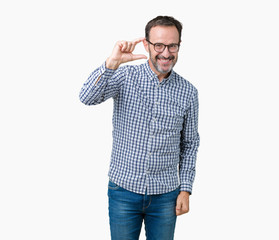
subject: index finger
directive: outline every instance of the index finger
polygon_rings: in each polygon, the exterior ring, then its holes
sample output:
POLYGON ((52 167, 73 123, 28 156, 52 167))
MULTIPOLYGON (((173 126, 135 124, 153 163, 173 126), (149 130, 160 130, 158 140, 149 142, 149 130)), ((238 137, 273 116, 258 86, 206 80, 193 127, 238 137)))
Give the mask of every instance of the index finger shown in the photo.
POLYGON ((134 44, 137 44, 141 42, 145 39, 145 37, 142 37, 138 38, 132 41, 134 44))

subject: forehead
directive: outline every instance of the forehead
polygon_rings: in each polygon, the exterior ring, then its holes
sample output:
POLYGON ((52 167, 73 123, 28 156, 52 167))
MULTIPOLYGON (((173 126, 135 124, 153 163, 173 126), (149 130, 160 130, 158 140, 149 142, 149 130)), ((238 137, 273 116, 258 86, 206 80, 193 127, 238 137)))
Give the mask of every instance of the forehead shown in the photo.
POLYGON ((165 44, 174 43, 178 43, 179 41, 179 35, 178 31, 175 26, 155 26, 150 29, 149 38, 150 41, 154 42, 167 43, 165 44))

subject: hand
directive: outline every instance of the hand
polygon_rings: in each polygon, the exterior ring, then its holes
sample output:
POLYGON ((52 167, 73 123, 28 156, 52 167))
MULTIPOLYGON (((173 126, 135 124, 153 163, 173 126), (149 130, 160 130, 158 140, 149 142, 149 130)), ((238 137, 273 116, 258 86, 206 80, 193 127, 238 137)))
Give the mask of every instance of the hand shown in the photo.
POLYGON ((187 193, 189 192, 181 191, 177 198, 176 205, 176 215, 178 216, 186 213, 189 212, 189 195, 191 194, 187 193))
POLYGON ((141 54, 135 55, 132 53, 134 50, 136 45, 144 40, 146 38, 139 38, 133 41, 119 41, 116 43, 111 55, 107 60, 106 63, 106 67, 110 69, 117 69, 121 63, 123 63, 135 60, 142 59, 147 59, 147 57, 146 56, 141 54))

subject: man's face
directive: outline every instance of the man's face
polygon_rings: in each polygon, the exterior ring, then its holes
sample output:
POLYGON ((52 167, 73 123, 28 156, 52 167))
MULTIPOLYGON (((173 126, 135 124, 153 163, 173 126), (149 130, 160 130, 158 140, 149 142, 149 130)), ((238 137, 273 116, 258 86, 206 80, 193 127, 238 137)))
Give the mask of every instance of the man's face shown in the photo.
MULTIPOLYGON (((174 66, 177 61, 178 56, 178 52, 173 53, 169 52, 168 47, 165 47, 164 51, 160 53, 156 52, 153 45, 152 45, 146 41, 145 42, 145 47, 147 51, 148 51, 150 56, 150 60, 152 64, 151 67, 154 72, 158 74, 156 75, 162 74, 166 74, 170 72, 174 66)), ((154 44, 157 43, 162 43, 166 45, 173 44, 179 44, 179 34, 175 26, 158 26, 151 28, 149 35, 149 41, 154 44)))

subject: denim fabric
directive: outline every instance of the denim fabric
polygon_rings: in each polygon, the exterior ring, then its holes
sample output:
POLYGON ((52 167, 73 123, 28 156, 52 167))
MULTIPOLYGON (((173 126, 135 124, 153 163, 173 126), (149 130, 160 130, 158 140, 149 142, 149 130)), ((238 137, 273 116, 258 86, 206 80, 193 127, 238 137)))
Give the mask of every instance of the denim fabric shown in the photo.
POLYGON ((144 221, 147 240, 171 240, 174 238, 174 234, 176 219, 175 209, 177 197, 179 193, 179 188, 168 193, 155 195, 139 194, 126 190, 110 181, 109 182, 108 186, 109 208, 109 212, 111 236, 111 240, 137 240, 139 237, 143 221, 144 221))

